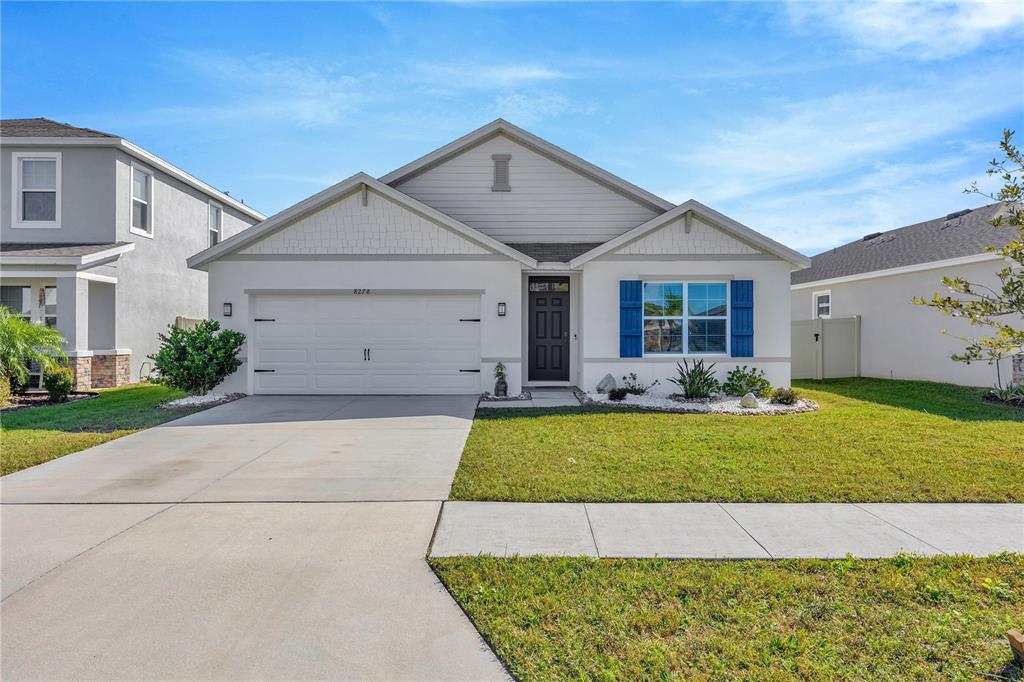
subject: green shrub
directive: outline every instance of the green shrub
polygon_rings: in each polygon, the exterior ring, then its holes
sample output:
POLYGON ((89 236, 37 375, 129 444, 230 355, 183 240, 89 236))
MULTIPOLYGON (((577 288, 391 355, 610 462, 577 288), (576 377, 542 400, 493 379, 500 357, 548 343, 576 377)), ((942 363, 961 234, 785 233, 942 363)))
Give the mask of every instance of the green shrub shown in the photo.
POLYGON ((795 405, 799 399, 799 394, 791 388, 779 388, 774 391, 772 402, 785 405, 795 405))
POLYGON ((761 398, 770 398, 772 393, 772 387, 763 370, 755 368, 749 368, 745 365, 734 368, 729 372, 723 386, 724 392, 729 395, 742 396, 749 392, 761 398))
POLYGON ((44 386, 52 402, 66 402, 73 389, 75 377, 75 372, 71 367, 65 366, 56 366, 45 371, 43 379, 44 386))
POLYGON ((15 392, 20 392, 29 380, 29 363, 38 363, 45 372, 59 364, 65 357, 62 349, 65 339, 58 331, 45 325, 32 323, 24 319, 17 313, 5 307, 0 306, 0 375, 9 379, 11 388, 15 392))
POLYGON ((241 363, 237 356, 246 336, 234 330, 220 330, 220 325, 217 321, 204 320, 191 330, 169 325, 169 334, 158 334, 162 345, 156 354, 148 356, 153 362, 155 371, 154 382, 185 391, 193 395, 205 395, 239 367, 241 363))
POLYGON ((677 363, 677 377, 668 380, 672 383, 676 384, 685 398, 707 398, 720 390, 721 385, 714 375, 715 362, 705 367, 703 360, 697 360, 691 368, 685 358, 682 365, 677 363))
POLYGON ((609 400, 619 402, 625 399, 628 393, 629 393, 628 389, 622 387, 618 387, 609 390, 608 393, 609 400))
POLYGON ((993 387, 986 393, 985 397, 991 400, 1013 404, 1024 407, 1024 383, 1012 383, 1004 387, 993 387))
POLYGON ((649 386, 642 383, 638 380, 638 375, 634 372, 632 372, 622 377, 623 384, 622 388, 629 394, 641 395, 646 394, 649 389, 659 383, 657 379, 649 386))

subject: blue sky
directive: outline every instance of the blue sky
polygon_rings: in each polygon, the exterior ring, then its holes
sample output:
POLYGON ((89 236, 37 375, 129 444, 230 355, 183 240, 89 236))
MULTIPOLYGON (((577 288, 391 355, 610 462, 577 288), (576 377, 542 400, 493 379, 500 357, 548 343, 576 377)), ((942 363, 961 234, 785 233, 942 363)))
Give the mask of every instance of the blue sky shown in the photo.
POLYGON ((1024 4, 600 3, 287 4, 259 3, 49 4, 2 3, 2 114, 5 118, 43 116, 122 135, 270 215, 358 171, 382 174, 500 116, 676 203, 692 197, 808 254, 871 233, 983 203, 959 191, 983 173, 1004 127, 1024 130, 1024 4))

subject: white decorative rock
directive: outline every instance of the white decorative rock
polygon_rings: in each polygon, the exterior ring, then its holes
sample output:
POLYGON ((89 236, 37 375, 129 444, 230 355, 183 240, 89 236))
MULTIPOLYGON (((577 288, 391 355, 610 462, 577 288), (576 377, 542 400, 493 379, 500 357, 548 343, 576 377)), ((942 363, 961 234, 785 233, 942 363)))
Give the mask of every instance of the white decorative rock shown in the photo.
POLYGON ((740 406, 744 408, 751 409, 758 408, 759 406, 758 400, 754 394, 750 392, 748 392, 741 398, 740 402, 740 406))
POLYGON ((599 394, 607 393, 611 390, 616 388, 617 386, 616 382, 613 376, 609 372, 598 384, 596 389, 599 394))

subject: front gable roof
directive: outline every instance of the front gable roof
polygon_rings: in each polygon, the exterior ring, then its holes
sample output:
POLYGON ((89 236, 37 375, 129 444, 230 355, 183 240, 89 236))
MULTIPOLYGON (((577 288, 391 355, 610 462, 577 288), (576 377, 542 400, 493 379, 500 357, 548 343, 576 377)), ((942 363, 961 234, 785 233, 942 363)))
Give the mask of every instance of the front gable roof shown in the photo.
POLYGON ((573 259, 569 264, 570 268, 575 269, 596 258, 621 249, 667 226, 691 212, 715 228, 745 244, 758 250, 775 256, 792 264, 796 270, 810 266, 810 259, 802 254, 694 200, 690 199, 676 207, 625 233, 573 259))
POLYGON ((536 267, 537 261, 532 258, 385 184, 364 173, 358 173, 292 206, 206 250, 192 256, 187 261, 189 268, 202 269, 212 261, 246 249, 359 189, 363 185, 411 211, 475 244, 494 253, 504 255, 531 268, 536 267))
POLYGON ((509 122, 500 118, 427 154, 381 177, 380 181, 389 185, 397 185, 424 171, 437 166, 471 148, 497 135, 502 134, 532 150, 556 161, 588 178, 629 197, 642 204, 660 212, 673 208, 674 204, 623 179, 509 122))

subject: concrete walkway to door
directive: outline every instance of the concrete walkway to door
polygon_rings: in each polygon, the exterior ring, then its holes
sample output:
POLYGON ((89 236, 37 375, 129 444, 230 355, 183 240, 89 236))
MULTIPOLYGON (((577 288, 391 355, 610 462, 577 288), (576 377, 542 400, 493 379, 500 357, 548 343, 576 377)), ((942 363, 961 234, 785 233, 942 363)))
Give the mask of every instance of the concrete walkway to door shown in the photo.
POLYGON ((476 409, 476 397, 250 397, 0 478, 2 545, 0 570, 3 592, 0 678, 15 679, 507 679, 506 672, 423 560, 442 501, 446 496, 476 409))

